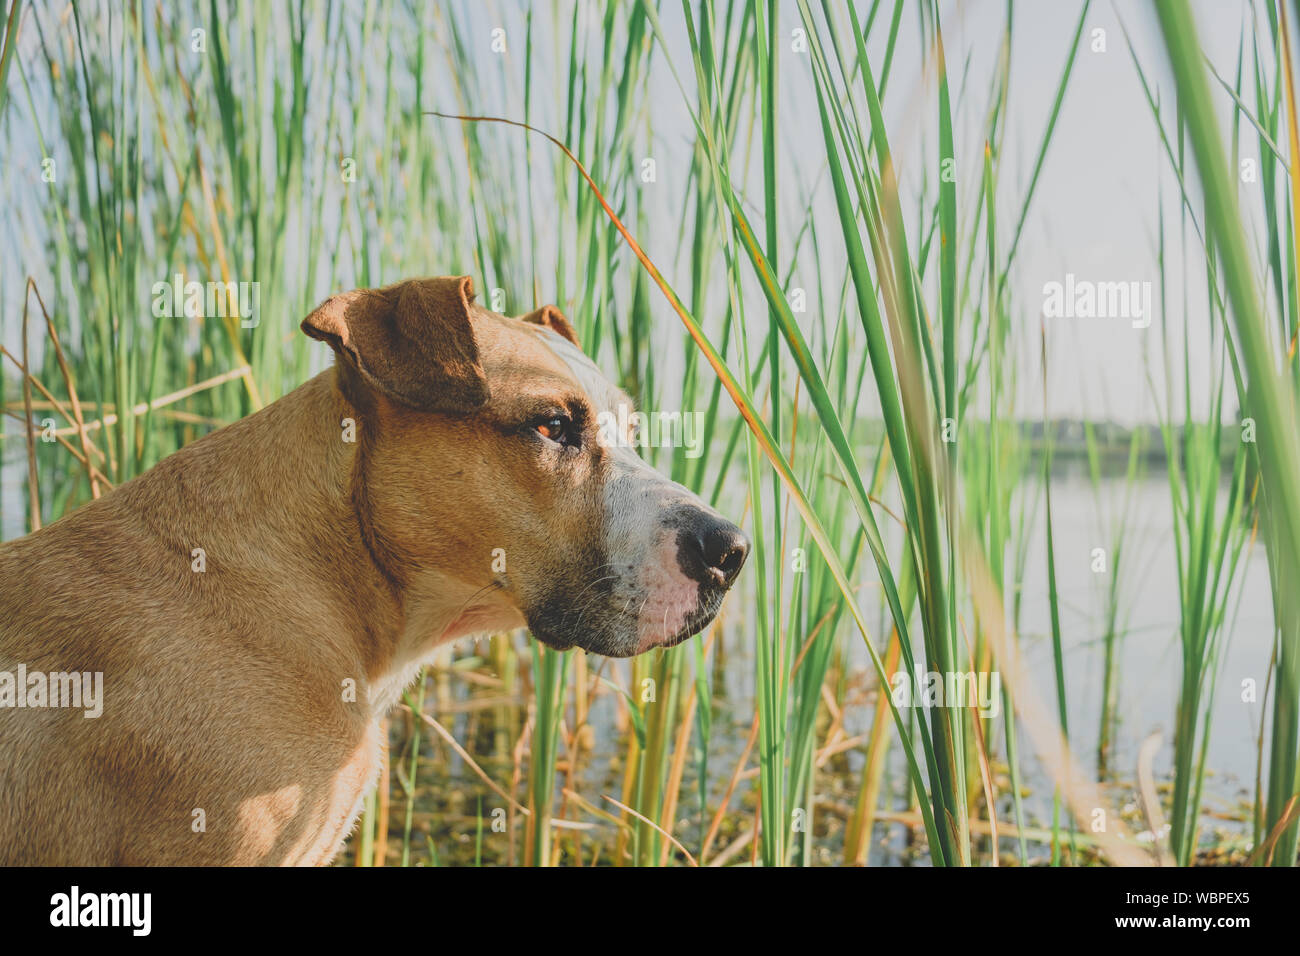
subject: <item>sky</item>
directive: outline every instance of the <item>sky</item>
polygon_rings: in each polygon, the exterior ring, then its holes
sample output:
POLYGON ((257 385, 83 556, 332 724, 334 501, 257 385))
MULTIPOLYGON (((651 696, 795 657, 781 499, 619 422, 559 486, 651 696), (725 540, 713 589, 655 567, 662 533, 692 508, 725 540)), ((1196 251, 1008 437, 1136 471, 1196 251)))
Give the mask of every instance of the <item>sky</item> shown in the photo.
MULTIPOLYGON (((1187 331, 1193 384, 1209 383, 1212 365, 1201 258, 1192 239, 1185 269, 1178 250, 1179 197, 1133 62, 1135 56, 1168 102, 1173 88, 1156 25, 1147 4, 1093 2, 1089 8, 1081 49, 1024 230, 1011 284, 1020 352, 1020 414, 1035 418, 1044 411, 1038 376, 1038 321, 1046 284, 1074 278, 1092 282, 1150 282, 1156 287, 1155 310, 1164 312, 1179 344, 1187 331), (1154 236, 1161 210, 1173 242, 1167 296, 1160 298, 1154 236), (1134 54, 1130 55, 1121 22, 1131 34, 1134 54), (1195 291, 1184 301, 1183 282, 1195 291)), ((1047 321, 1051 365, 1045 410, 1050 417, 1088 418, 1126 423, 1155 422, 1162 416, 1163 366, 1158 350, 1165 323, 1159 318, 1143 329, 1124 319, 1064 317, 1047 321)), ((1003 243, 1017 214, 1081 9, 1076 2, 1016 2, 1006 145, 998 173, 1003 243)), ((940 4, 948 58, 954 83, 959 218, 969 216, 979 186, 988 90, 1005 18, 1004 0, 972 0, 940 4)), ((10 156, 0 166, 0 213, 7 227, 0 236, 0 338, 15 344, 25 275, 42 273, 41 253, 20 230, 19 208, 34 201, 29 179, 40 158, 16 71, 11 73, 6 143, 10 156)), ((833 199, 826 179, 808 56, 782 51, 779 123, 782 153, 781 219, 787 225, 801 222, 812 183, 814 215, 833 229, 833 199)), ((922 73, 916 12, 906 10, 884 111, 905 193, 917 186, 936 155, 933 77, 922 73)), ((657 50, 648 108, 661 179, 669 186, 685 175, 690 153, 692 124, 662 51, 657 50)), ((1206 54, 1222 75, 1233 75, 1239 39, 1251 16, 1248 3, 1210 1, 1194 4, 1206 54)), ((506 116, 522 116, 519 46, 497 82, 488 73, 496 64, 484 59, 484 111, 506 116)), ((487 3, 456 7, 471 25, 468 36, 484 36, 499 22, 520 37, 526 5, 487 3)), ((657 208, 643 243, 657 261, 673 261, 678 252, 678 208, 657 208)), ((690 87, 689 50, 681 9, 669 2, 662 9, 669 56, 690 87)), ((838 283, 845 266, 830 251, 817 271, 801 262, 794 284, 838 283)), ((573 6, 537 4, 533 15, 538 32, 567 32, 573 6)), ((539 42, 539 73, 557 86, 567 57, 551 43, 539 42)), ((652 311, 664 336, 680 334, 668 305, 656 295, 652 311)), ((781 32, 790 37, 802 24, 797 3, 780 4, 781 32)), ((759 163, 752 163, 747 189, 755 208, 760 208, 759 163)), ((593 4, 582 12, 590 40, 600 30, 600 14, 593 4)), ((879 64, 886 31, 878 28, 870 52, 879 64)), ((1243 202, 1258 204, 1257 186, 1243 185, 1243 202)), ((1257 141, 1245 136, 1245 155, 1251 156, 1257 141)), ((683 270, 675 276, 679 289, 688 283, 683 270)), ((1225 93, 1221 103, 1225 123, 1229 102, 1225 93)), ((539 96, 543 117, 549 97, 539 96)))
MULTIPOLYGON (((1163 413, 1162 306, 1179 349, 1184 329, 1191 344, 1191 379, 1195 386, 1209 383, 1212 369, 1208 315, 1204 300, 1204 261, 1191 231, 1185 269, 1179 250, 1180 197, 1133 59, 1171 105, 1174 91, 1157 25, 1148 4, 1094 2, 1089 7, 1078 57, 1024 229, 1011 282, 1016 326, 1020 330, 1021 414, 1035 417, 1042 409, 1038 354, 1038 320, 1046 283, 1076 280, 1151 283, 1155 320, 1145 329, 1126 319, 1067 317, 1046 320, 1049 350, 1048 417, 1089 418, 1123 423, 1156 422, 1163 413), (1156 236, 1162 207, 1169 249, 1166 294, 1161 301, 1156 236), (1193 294, 1183 298, 1184 278, 1193 294)), ((1016 3, 1006 141, 999 176, 1001 242, 1006 245, 1046 127, 1082 5, 1055 1, 1016 3)), ((940 5, 950 74, 969 78, 953 92, 958 179, 959 234, 979 184, 989 78, 996 65, 1006 9, 1000 0, 940 5)), ((903 186, 919 182, 918 167, 937 156, 933 119, 915 114, 934 112, 933 78, 918 77, 917 33, 907 13, 896 58, 898 73, 884 107, 903 186)), ((1220 1, 1194 4, 1204 50, 1221 76, 1234 76, 1238 42, 1250 14, 1247 4, 1220 1)), ((800 105, 808 100, 795 65, 787 65, 786 139, 795 153, 799 143, 821 144, 814 116, 800 105)), ((796 6, 782 5, 789 30, 800 25, 796 6)), ((1258 156, 1256 139, 1243 134, 1243 157, 1258 156)), ((1243 185, 1242 204, 1258 204, 1257 186, 1243 185)), ((1222 120, 1227 124, 1230 99, 1222 94, 1222 120)))

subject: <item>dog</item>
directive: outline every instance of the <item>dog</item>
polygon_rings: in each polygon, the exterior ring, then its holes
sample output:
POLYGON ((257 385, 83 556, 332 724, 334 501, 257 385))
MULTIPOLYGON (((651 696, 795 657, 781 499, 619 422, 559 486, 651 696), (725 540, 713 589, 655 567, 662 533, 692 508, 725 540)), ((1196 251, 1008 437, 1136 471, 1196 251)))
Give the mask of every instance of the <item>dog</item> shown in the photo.
POLYGON ((381 720, 439 645, 466 636, 525 627, 550 646, 622 658, 683 641, 711 622, 747 557, 750 544, 740 529, 640 459, 633 436, 607 434, 601 414, 629 401, 581 351, 571 325, 553 305, 514 319, 479 306, 469 277, 438 277, 334 295, 310 314, 300 328, 336 353, 332 367, 261 411, 196 441, 137 477, 32 535, 0 545, 0 863, 25 865, 324 865, 337 856, 381 764, 381 720), (15 674, 102 675, 102 714, 24 701, 15 674))

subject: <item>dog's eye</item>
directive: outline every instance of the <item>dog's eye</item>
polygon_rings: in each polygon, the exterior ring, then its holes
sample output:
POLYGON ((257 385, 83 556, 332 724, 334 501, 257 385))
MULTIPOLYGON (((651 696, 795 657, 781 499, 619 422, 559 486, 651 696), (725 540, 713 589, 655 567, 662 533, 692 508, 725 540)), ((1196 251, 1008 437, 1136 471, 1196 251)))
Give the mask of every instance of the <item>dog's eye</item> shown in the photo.
POLYGON ((565 447, 574 446, 577 442, 577 437, 574 432, 572 420, 564 416, 552 416, 537 421, 533 425, 534 430, 543 437, 565 447))

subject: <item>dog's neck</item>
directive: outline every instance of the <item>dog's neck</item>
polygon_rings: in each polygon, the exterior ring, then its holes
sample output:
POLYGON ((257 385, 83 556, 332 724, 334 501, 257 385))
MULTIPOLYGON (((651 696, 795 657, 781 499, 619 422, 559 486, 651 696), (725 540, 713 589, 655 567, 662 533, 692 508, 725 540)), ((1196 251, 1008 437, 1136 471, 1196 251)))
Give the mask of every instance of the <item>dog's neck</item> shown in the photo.
POLYGON ((331 392, 335 403, 334 420, 354 422, 358 430, 347 477, 348 504, 373 567, 381 574, 401 611, 400 624, 375 684, 379 700, 393 703, 439 646, 462 637, 524 627, 524 619, 493 583, 482 587, 468 584, 459 574, 460 569, 424 566, 408 551, 395 544, 392 534, 378 527, 371 496, 375 484, 369 467, 376 455, 374 437, 378 434, 383 418, 380 408, 385 399, 372 397, 375 404, 355 405, 350 398, 359 388, 355 380, 344 381, 346 373, 336 367, 338 377, 331 392))

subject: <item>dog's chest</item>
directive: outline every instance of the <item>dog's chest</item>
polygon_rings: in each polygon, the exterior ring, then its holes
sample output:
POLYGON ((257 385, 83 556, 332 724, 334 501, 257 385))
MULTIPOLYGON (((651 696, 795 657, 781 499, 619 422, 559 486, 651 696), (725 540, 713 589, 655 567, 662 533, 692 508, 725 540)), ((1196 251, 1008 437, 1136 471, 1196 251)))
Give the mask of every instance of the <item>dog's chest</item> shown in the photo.
POLYGON ((349 759, 334 772, 329 780, 320 782, 321 790, 312 804, 316 809, 305 822, 303 837, 282 862, 297 865, 327 865, 334 861, 355 826, 363 808, 366 797, 375 786, 382 766, 382 748, 384 744, 380 727, 377 722, 370 727, 365 737, 349 759))
POLYGON ((334 842, 324 862, 328 863, 338 854, 347 837, 355 828, 364 806, 366 797, 376 785, 383 765, 382 750, 386 743, 383 738, 378 725, 373 728, 373 738, 369 744, 368 758, 346 769, 340 778, 341 798, 336 808, 342 811, 339 829, 334 835, 334 842))
POLYGON ((275 788, 251 787, 257 794, 241 799, 234 811, 237 818, 231 856, 218 862, 237 865, 323 866, 334 861, 356 823, 367 793, 374 787, 382 762, 382 735, 376 721, 342 747, 339 741, 321 744, 322 759, 303 766, 287 782, 275 788))

